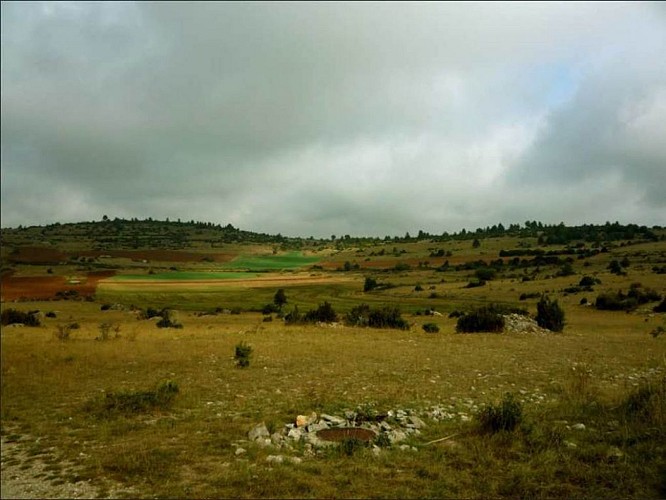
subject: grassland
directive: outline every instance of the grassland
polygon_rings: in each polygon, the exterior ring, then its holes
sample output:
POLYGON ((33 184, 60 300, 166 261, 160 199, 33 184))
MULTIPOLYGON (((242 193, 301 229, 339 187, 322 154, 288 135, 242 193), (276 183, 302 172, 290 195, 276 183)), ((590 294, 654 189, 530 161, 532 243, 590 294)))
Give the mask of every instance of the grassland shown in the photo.
MULTIPOLYGON (((1 304, 3 309, 52 311, 56 317, 43 317, 41 327, 2 327, 2 433, 37 460, 41 456, 57 472, 50 481, 92 481, 102 497, 111 494, 105 479, 124 484, 127 497, 214 498, 298 497, 461 498, 513 497, 564 498, 663 498, 666 494, 666 335, 650 335, 666 324, 663 313, 653 313, 654 301, 628 311, 602 311, 580 303, 584 297, 592 304, 597 294, 629 289, 633 282, 665 296, 664 276, 653 271, 666 262, 665 242, 616 243, 601 253, 571 260, 572 274, 561 276, 562 265, 499 266, 496 277, 483 286, 468 288, 476 269, 463 267, 467 263, 496 260, 501 249, 536 247, 536 238, 487 238, 475 249, 469 241, 384 243, 323 249, 318 262, 286 250, 280 269, 298 261, 298 269, 263 274, 244 283, 216 277, 223 284, 193 289, 187 282, 199 279, 200 262, 180 263, 176 272, 149 262, 141 269, 153 288, 132 288, 132 279, 118 280, 119 288, 100 286, 93 301, 32 301, 1 304), (279 448, 248 441, 247 432, 263 421, 272 433, 310 412, 333 414, 370 409, 379 413, 410 409, 428 424, 404 442, 408 447, 355 448, 348 454, 334 447, 312 451, 302 442, 279 448), (456 321, 449 313, 491 303, 523 308, 534 316, 539 295, 544 293, 559 301, 567 316, 564 333, 456 334, 456 321), (286 291, 285 312, 297 305, 302 312, 328 300, 341 315, 360 303, 398 306, 410 325, 409 331, 359 328, 341 325, 287 325, 276 316, 258 313, 280 287, 286 291), (144 393, 167 379, 180 387, 173 404, 138 413, 101 413, 90 409, 106 394, 144 393), (488 434, 481 431, 476 417, 485 404, 497 404, 509 392, 523 407, 524 420, 517 430, 488 434), (183 329, 159 328, 138 309, 170 307, 183 329), (243 341, 255 350, 249 368, 238 369, 233 361, 234 348, 243 341), (584 275, 599 279, 593 291, 573 290, 584 275), (612 260, 630 260, 623 275, 612 274, 607 267, 612 260), (76 322, 67 341, 56 338, 59 326, 76 322), (101 323, 114 326, 110 340, 99 340, 101 323), (433 407, 447 408, 451 418, 431 419, 433 407), (277 454, 303 460, 277 464, 267 459, 277 454), (367 276, 386 286, 364 293, 367 276), (421 329, 424 323, 437 323, 441 332, 429 335, 421 329), (174 280, 187 285, 170 288, 163 283, 174 280), (423 316, 425 309, 436 309, 441 315, 423 316), (216 310, 238 310, 240 314, 212 313, 216 310), (443 257, 430 257, 439 250, 452 253, 443 257), (101 310, 101 304, 116 304, 117 308, 101 310), (260 286, 252 280, 276 279, 260 286), (346 272, 344 262, 359 264, 346 272), (76 463, 75 472, 63 463, 76 463)), ((237 268, 266 270, 263 250, 256 246, 237 268)), ((45 266, 14 267, 16 275, 46 273, 45 266)))

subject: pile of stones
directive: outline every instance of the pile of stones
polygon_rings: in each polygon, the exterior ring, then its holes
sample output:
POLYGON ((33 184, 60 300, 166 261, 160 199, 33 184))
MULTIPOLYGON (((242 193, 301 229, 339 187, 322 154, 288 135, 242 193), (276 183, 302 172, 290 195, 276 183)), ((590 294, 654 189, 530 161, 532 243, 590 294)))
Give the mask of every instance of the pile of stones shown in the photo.
MULTIPOLYGON (((345 411, 343 416, 337 415, 322 414, 298 415, 294 421, 286 424, 283 428, 271 434, 264 422, 256 426, 248 433, 248 440, 262 446, 269 446, 277 448, 293 449, 294 444, 304 443, 306 451, 333 446, 337 446, 340 441, 346 438, 353 438, 373 444, 373 449, 390 446, 405 441, 408 437, 420 435, 420 429, 426 428, 426 424, 415 412, 408 410, 391 410, 384 414, 368 415, 361 412, 345 411)), ((400 448, 415 450, 417 449, 403 443, 400 448)))
POLYGON ((505 332, 509 333, 528 334, 552 334, 552 332, 539 326, 535 320, 527 316, 513 313, 514 314, 504 315, 505 325, 505 332))

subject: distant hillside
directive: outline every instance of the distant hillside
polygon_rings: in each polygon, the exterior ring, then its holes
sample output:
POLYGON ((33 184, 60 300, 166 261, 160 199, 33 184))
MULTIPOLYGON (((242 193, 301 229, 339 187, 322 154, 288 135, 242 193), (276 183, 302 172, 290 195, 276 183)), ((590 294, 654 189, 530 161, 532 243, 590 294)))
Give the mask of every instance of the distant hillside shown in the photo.
POLYGON ((270 245, 279 250, 301 249, 332 243, 338 247, 381 242, 410 242, 424 240, 439 242, 453 240, 470 240, 494 237, 510 236, 523 238, 536 237, 540 246, 584 243, 599 245, 615 241, 658 241, 666 238, 665 232, 658 225, 651 228, 634 224, 621 225, 617 222, 598 225, 567 226, 562 223, 555 225, 548 225, 535 221, 528 221, 523 224, 511 224, 507 227, 500 223, 491 227, 479 228, 474 231, 463 230, 457 233, 431 234, 420 230, 415 237, 408 233, 404 236, 368 237, 333 236, 325 241, 312 238, 295 238, 241 230, 229 224, 224 226, 207 222, 162 221, 150 219, 105 219, 97 221, 1 229, 3 260, 11 260, 12 253, 16 254, 20 247, 36 247, 32 252, 38 254, 43 253, 43 262, 62 260, 64 254, 79 251, 102 252, 158 249, 162 251, 212 251, 230 244, 249 244, 270 245))

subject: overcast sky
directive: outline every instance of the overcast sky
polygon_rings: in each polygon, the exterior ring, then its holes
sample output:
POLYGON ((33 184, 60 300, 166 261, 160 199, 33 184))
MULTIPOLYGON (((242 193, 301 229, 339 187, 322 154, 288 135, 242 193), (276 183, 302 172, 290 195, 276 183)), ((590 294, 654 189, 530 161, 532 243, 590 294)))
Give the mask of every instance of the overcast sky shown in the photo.
POLYGON ((433 233, 535 220, 569 224, 614 222, 666 225, 666 3, 620 3, 198 3, 2 2, 1 205, 3 227, 119 217, 190 219, 234 225, 243 229, 294 236, 367 235, 401 235, 421 229, 433 233))

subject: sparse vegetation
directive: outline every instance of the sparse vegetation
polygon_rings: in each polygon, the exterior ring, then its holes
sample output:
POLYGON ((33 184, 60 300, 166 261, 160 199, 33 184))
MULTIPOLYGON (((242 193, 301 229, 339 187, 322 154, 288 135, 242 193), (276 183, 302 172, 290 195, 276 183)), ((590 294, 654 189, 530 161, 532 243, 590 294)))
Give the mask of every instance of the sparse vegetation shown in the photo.
POLYGON ((477 417, 481 431, 488 433, 496 433, 502 431, 512 432, 521 424, 523 417, 523 410, 522 406, 516 399, 514 394, 507 393, 501 402, 497 405, 488 404, 482 408, 477 417))

